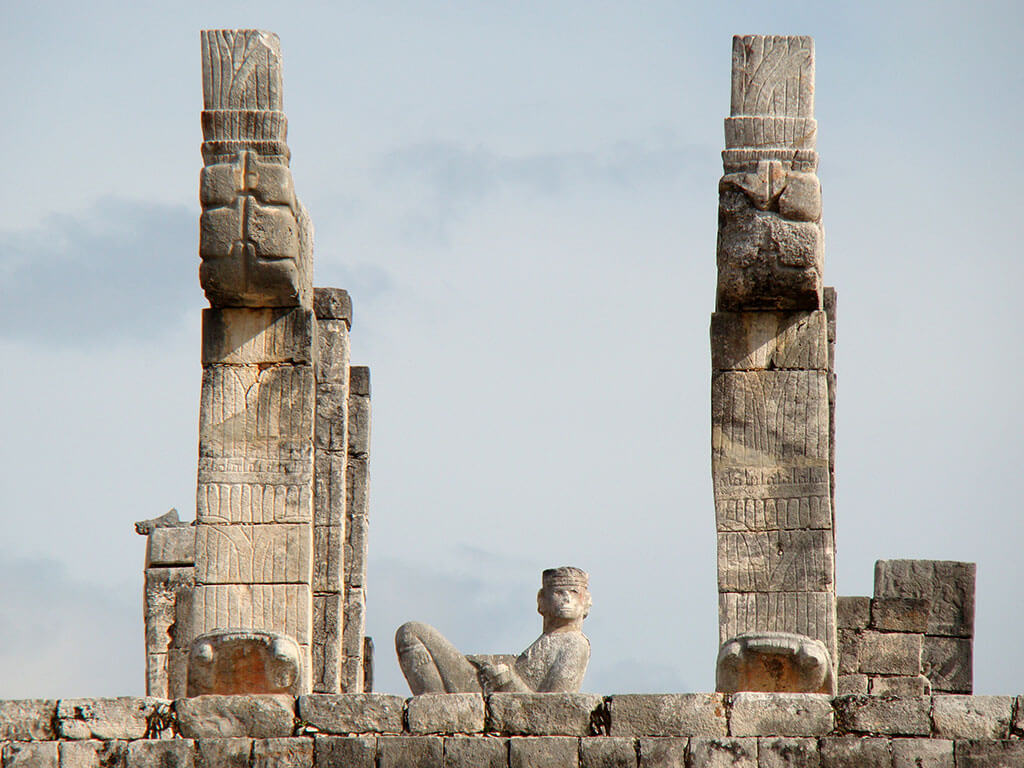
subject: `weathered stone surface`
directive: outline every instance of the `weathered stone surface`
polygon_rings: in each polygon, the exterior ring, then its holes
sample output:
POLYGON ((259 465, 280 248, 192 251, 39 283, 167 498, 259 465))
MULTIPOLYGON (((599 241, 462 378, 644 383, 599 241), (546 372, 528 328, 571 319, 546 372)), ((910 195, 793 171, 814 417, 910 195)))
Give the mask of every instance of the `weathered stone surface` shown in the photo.
POLYGON ((349 377, 350 391, 353 395, 371 396, 370 377, 370 370, 368 366, 353 366, 350 367, 349 377))
POLYGON ((146 739, 128 742, 127 768, 194 768, 195 762, 193 741, 188 739, 173 739, 165 740, 146 739))
POLYGON ((312 586, 314 593, 341 593, 343 589, 344 530, 341 525, 318 525, 313 528, 313 550, 315 554, 312 570, 312 586))
POLYGON ((868 676, 861 674, 849 674, 845 675, 839 675, 838 679, 837 690, 837 695, 856 694, 867 694, 869 686, 868 676))
POLYGON ((820 739, 820 758, 821 768, 891 768, 892 762, 889 747, 889 740, 884 738, 858 737, 839 737, 820 739))
POLYGON ((346 737, 324 736, 319 736, 315 736, 315 764, 317 768, 376 768, 377 744, 377 737, 373 736, 346 737))
POLYGON ((282 584, 309 583, 312 571, 313 527, 307 524, 250 525, 243 524, 219 525, 197 525, 196 532, 197 563, 195 572, 197 584, 282 584))
POLYGON ((696 736, 708 738, 727 735, 726 707, 722 694, 629 694, 612 696, 610 702, 611 724, 610 735, 618 737, 635 736, 696 736))
POLYGON ((371 420, 371 405, 369 396, 361 395, 350 392, 348 405, 347 434, 348 452, 353 455, 364 455, 369 453, 371 420))
POLYGON ((835 642, 834 610, 832 594, 828 592, 804 593, 773 592, 769 593, 720 593, 719 598, 719 631, 720 643, 724 643, 740 634, 754 632, 788 632, 822 640, 827 647, 832 647, 835 642))
POLYGON ((782 36, 748 35, 733 37, 731 115, 757 115, 799 117, 814 117, 814 40, 808 36, 782 36))
POLYGON ((778 209, 781 216, 788 220, 814 222, 820 220, 822 212, 822 199, 820 182, 816 174, 804 172, 790 171, 787 175, 786 185, 778 199, 778 209))
POLYGON ((378 768, 437 768, 443 764, 443 740, 438 737, 421 736, 415 737, 385 736, 378 740, 378 768))
POLYGON ((978 741, 958 740, 955 744, 954 752, 956 768, 1016 768, 1024 764, 1024 740, 982 740, 978 741))
POLYGON ((928 626, 930 611, 930 605, 929 600, 918 598, 877 597, 871 601, 871 626, 876 629, 890 631, 914 633, 924 633, 928 626))
POLYGON ((915 676, 921 673, 922 647, 923 636, 919 634, 903 633, 883 633, 868 630, 862 633, 858 645, 859 671, 868 674, 903 675, 915 676))
POLYGON ((931 730, 930 712, 931 702, 930 697, 912 698, 900 698, 877 696, 847 695, 836 697, 833 701, 837 719, 837 727, 849 733, 880 734, 903 736, 928 736, 931 730))
POLYGON ((313 738, 271 738, 269 739, 258 739, 253 742, 253 751, 252 764, 253 768, 313 768, 313 738))
POLYGON ((974 563, 947 561, 913 560, 880 560, 875 565, 875 597, 900 597, 921 598, 929 601, 931 608, 926 635, 973 637, 975 605, 975 587, 976 567, 974 563))
POLYGON ((918 697, 930 695, 932 691, 930 681, 922 675, 916 676, 870 677, 869 693, 873 695, 883 695, 905 697, 918 697))
POLYGON ((347 450, 350 430, 349 421, 350 415, 350 398, 347 383, 343 380, 318 380, 316 392, 315 443, 317 449, 342 452, 347 450))
POLYGON ((301 645, 309 645, 311 638, 312 595, 308 584, 252 584, 224 585, 197 586, 193 599, 193 632, 197 636, 228 627, 283 634, 292 638, 301 645))
POLYGON ((146 564, 147 568, 155 566, 191 566, 195 559, 195 528, 191 526, 179 527, 156 527, 147 537, 147 545, 146 564))
POLYGON ((871 599, 867 597, 853 596, 838 596, 837 601, 837 625, 839 629, 863 629, 868 627, 871 617, 871 599))
MULTIPOLYGON (((64 741, 59 744, 59 760, 60 768, 126 768, 128 748, 127 742, 116 740, 108 741, 87 740, 83 741, 64 741)), ((225 768, 235 768, 232 763, 224 763, 225 768)))
POLYGON ((196 637, 189 654, 188 692, 191 697, 209 694, 282 694, 297 695, 305 689, 308 672, 305 667, 305 651, 290 637, 281 633, 253 630, 219 630, 196 637))
POLYGON ((828 370, 827 328, 825 312, 819 310, 807 312, 717 312, 712 314, 711 327, 712 371, 736 370, 776 370, 791 369, 828 370))
POLYGON ((315 484, 314 525, 319 526, 342 526, 345 520, 346 490, 346 480, 345 473, 348 460, 346 456, 335 452, 317 450, 315 458, 315 469, 314 480, 315 484))
POLYGON ((831 530, 794 530, 790 531, 747 532, 743 533, 730 532, 718 534, 718 583, 720 592, 820 592, 831 588, 834 583, 834 542, 831 530))
POLYGON ((314 292, 314 309, 317 319, 328 320, 344 320, 350 327, 353 316, 351 297, 345 289, 329 287, 315 287, 314 292))
POLYGON ((638 739, 640 756, 639 768, 686 768, 686 756, 690 740, 684 737, 656 737, 638 739))
POLYGON ((690 760, 688 764, 691 768, 756 768, 758 764, 758 738, 746 738, 710 739, 694 738, 690 740, 690 760))
POLYGON ((817 743, 814 739, 794 738, 759 738, 758 743, 758 768, 819 768, 820 762, 820 756, 817 743))
POLYGON ((173 649, 187 649, 191 631, 192 598, 195 585, 194 570, 190 567, 150 567, 145 570, 144 616, 147 653, 166 653, 173 649))
POLYGON ((28 699, 24 700, 0 700, 0 741, 10 740, 15 741, 48 740, 55 738, 53 726, 57 704, 55 700, 28 699))
POLYGON ((509 742, 509 768, 579 768, 579 740, 575 738, 551 736, 541 737, 513 738, 509 742))
POLYGON ((313 618, 311 656, 312 666, 312 690, 316 693, 340 693, 341 669, 341 633, 343 616, 342 597, 339 593, 313 593, 313 618))
POLYGON ((176 701, 175 705, 180 731, 185 738, 204 739, 235 737, 270 738, 291 736, 295 725, 295 700, 289 695, 250 695, 240 696, 203 695, 176 701))
POLYGON ((827 529, 831 527, 828 468, 822 465, 806 467, 759 466, 731 467, 724 459, 722 465, 714 471, 713 478, 716 506, 716 524, 719 532, 735 532, 784 530, 827 529))
POLYGON ((603 702, 602 696, 577 693, 494 693, 488 699, 488 729, 508 735, 547 735, 586 736, 591 734, 591 716, 603 702))
POLYGON ((798 634, 778 632, 744 633, 723 644, 718 654, 716 666, 716 689, 727 692, 759 691, 806 693, 834 693, 834 677, 830 653, 822 642, 798 634))
POLYGON ((930 679, 934 692, 970 694, 973 689, 973 641, 968 638, 939 637, 926 635, 923 642, 922 661, 923 672, 930 679))
POLYGON ((382 694, 363 693, 359 694, 316 694, 299 697, 298 708, 300 719, 326 733, 339 734, 380 733, 401 734, 403 729, 404 698, 382 694))
POLYGON ((249 738, 203 738, 195 742, 195 760, 196 768, 249 768, 253 749, 253 740, 249 738))
POLYGON ((202 314, 202 365, 233 364, 313 363, 314 322, 312 313, 301 308, 280 309, 260 308, 206 308, 202 314))
POLYGON ((455 693, 453 694, 425 694, 408 699, 406 715, 409 732, 415 734, 461 734, 478 733, 484 731, 485 717, 484 699, 482 695, 473 693, 455 693))
POLYGON ((857 673, 860 669, 859 657, 861 632, 857 630, 847 629, 839 629, 837 634, 838 660, 838 670, 840 675, 857 673))
POLYGON ((12 742, 3 747, 3 768, 58 768, 58 744, 54 742, 36 742, 26 743, 12 742))
POLYGON ((580 768, 637 768, 638 762, 636 741, 630 738, 602 737, 582 738, 580 742, 580 768))
POLYGON ((509 747, 507 739, 486 737, 446 737, 444 741, 444 768, 507 768, 509 759, 509 747))
POLYGON ((826 695, 781 693, 737 693, 732 698, 732 707, 730 719, 730 733, 734 736, 825 736, 833 730, 833 712, 830 697, 826 695))
POLYGON ((1024 732, 1024 696, 1018 696, 1016 699, 1014 711, 1013 730, 1016 732, 1024 732))
POLYGON ((948 739, 1004 739, 1009 737, 1014 701, 1013 697, 1003 696, 935 695, 933 699, 932 716, 936 735, 948 739))
POLYGON ((953 742, 948 740, 915 738, 899 738, 891 740, 890 744, 893 760, 893 768, 953 768, 954 762, 953 742))
POLYGON ((169 707, 168 701, 151 698, 121 697, 123 698, 75 699, 62 699, 57 706, 57 723, 60 739, 141 739, 151 730, 151 721, 159 715, 159 709, 169 707))

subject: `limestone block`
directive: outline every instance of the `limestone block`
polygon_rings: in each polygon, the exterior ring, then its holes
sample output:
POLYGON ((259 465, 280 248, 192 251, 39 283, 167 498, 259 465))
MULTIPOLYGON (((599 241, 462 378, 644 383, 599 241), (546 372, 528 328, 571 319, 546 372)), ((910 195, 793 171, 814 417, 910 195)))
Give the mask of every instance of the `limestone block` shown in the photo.
POLYGON ((370 369, 366 366, 351 366, 349 375, 350 391, 353 395, 371 396, 370 379, 370 369))
POLYGON ((829 500, 830 486, 828 468, 822 464, 817 466, 798 466, 742 467, 728 466, 728 460, 724 459, 713 472, 717 531, 757 531, 807 529, 831 529, 832 518, 829 500))
POLYGON ((352 417, 351 406, 352 398, 350 398, 346 382, 334 380, 318 381, 316 395, 315 445, 319 449, 334 451, 346 451, 352 430, 348 420, 352 417))
POLYGON ((150 723, 169 702, 154 698, 121 697, 89 699, 81 698, 60 700, 55 714, 59 737, 63 739, 137 739, 145 737, 150 730, 150 723))
POLYGON ((690 740, 690 768, 758 768, 758 738, 741 738, 711 739, 694 738, 690 740))
POLYGON ((956 768, 1013 768, 1024 765, 1024 740, 959 740, 955 742, 954 752, 956 768))
POLYGON ((274 632, 251 630, 216 630, 195 638, 189 653, 188 696, 192 697, 210 694, 232 695, 265 694, 278 694, 297 695, 306 689, 308 678, 306 663, 307 649, 302 648, 289 636, 274 632))
POLYGON ((756 172, 763 163, 778 163, 784 171, 792 170, 811 173, 816 172, 818 165, 818 155, 814 148, 806 147, 739 147, 728 148, 722 152, 723 167, 726 173, 745 173, 756 172))
POLYGON ((807 117, 765 116, 740 116, 725 118, 725 144, 728 149, 747 148, 785 148, 812 149, 816 146, 817 124, 815 119, 807 117))
POLYGON ((1001 696, 935 695, 933 699, 933 708, 932 712, 935 734, 940 737, 948 739, 1004 739, 1009 737, 1014 701, 1013 697, 1001 696))
POLYGON ((203 62, 203 82, 204 110, 222 109, 229 110, 249 109, 280 110, 282 106, 282 87, 280 42, 276 34, 261 30, 242 29, 238 30, 202 30, 201 35, 203 62))
POLYGON ((285 524, 255 525, 236 524, 232 525, 200 525, 196 527, 196 544, 197 552, 196 581, 201 584, 276 584, 309 583, 312 571, 313 529, 310 524, 285 524))
POLYGON ((975 605, 975 586, 976 564, 970 563, 947 561, 913 560, 883 560, 875 563, 875 597, 901 597, 920 598, 930 601, 931 607, 926 635, 934 635, 962 637, 973 637, 975 605))
POLYGON ((387 736, 380 738, 378 742, 378 768, 437 768, 443 764, 443 740, 438 737, 419 736, 415 737, 387 736))
POLYGON ((35 742, 29 743, 9 742, 3 749, 3 768, 58 768, 58 744, 54 742, 35 742))
MULTIPOLYGON (((94 740, 84 741, 64 741, 59 744, 59 760, 60 768, 125 768, 127 759, 127 742, 118 740, 104 741, 94 740)), ((227 768, 234 768, 229 764, 227 768)))
POLYGON ((335 693, 340 692, 342 596, 336 593, 321 594, 313 593, 312 664, 313 669, 312 690, 318 693, 335 693))
POLYGON ((509 768, 579 768, 579 740, 575 738, 550 736, 548 737, 537 737, 515 738, 509 740, 509 768))
POLYGON ((313 738, 272 738, 270 739, 258 739, 253 742, 253 750, 252 763, 253 768, 313 768, 313 738))
POLYGON ((902 598, 882 597, 871 600, 871 626, 876 629, 899 632, 924 633, 928 625, 930 610, 930 604, 927 600, 918 598, 902 598))
POLYGON ((798 634, 778 632, 744 633, 726 642, 720 649, 716 664, 716 689, 725 692, 752 691, 806 693, 834 693, 834 677, 831 659, 832 655, 822 642, 798 634))
POLYGON ((268 738, 292 736, 295 724, 295 699, 288 695, 252 694, 248 695, 206 695, 176 700, 175 705, 181 734, 187 738, 198 739, 218 739, 235 737, 268 738))
POLYGON ((508 768, 508 754, 509 748, 507 739, 486 737, 445 737, 443 746, 444 754, 443 768, 508 768))
POLYGON ((930 681, 922 675, 912 676, 870 677, 869 693, 873 695, 882 695, 906 697, 929 696, 932 692, 930 681))
POLYGON ((903 633, 882 633, 868 630, 862 633, 859 639, 858 648, 859 671, 868 674, 901 675, 915 676, 921 673, 922 646, 923 636, 919 634, 903 633))
POLYGON ((1024 731, 1024 696, 1017 696, 1014 710, 1013 731, 1018 732, 1024 731))
POLYGON ((167 653, 170 649, 186 647, 191 634, 192 595, 195 586, 194 569, 189 567, 152 567, 145 570, 144 615, 147 653, 167 653))
POLYGON ((727 735, 726 707, 723 694, 637 694, 615 695, 610 700, 611 723, 610 735, 618 737, 633 736, 696 736, 708 738, 727 735))
POLYGON ((598 695, 575 693, 493 693, 488 698, 488 730, 510 735, 586 736, 591 734, 591 717, 603 703, 603 698, 598 695))
POLYGON ((367 458, 354 457, 350 455, 347 460, 346 475, 346 511, 349 519, 357 520, 362 517, 366 517, 368 513, 369 462, 367 458))
POLYGON ((345 455, 333 452, 318 450, 315 456, 314 524, 318 526, 340 526, 344 522, 346 499, 346 482, 345 473, 348 460, 345 455))
POLYGON ((690 742, 689 738, 681 737, 639 738, 639 768, 686 768, 686 755, 690 742))
POLYGON ((316 768, 377 768, 377 736, 345 737, 326 736, 316 735, 314 744, 315 762, 316 768))
POLYGON ((719 628, 720 644, 741 634, 753 632, 789 632, 820 640, 829 648, 835 647, 834 598, 830 592, 805 593, 720 593, 719 598, 719 628))
POLYGON ((837 625, 839 629, 863 629, 868 627, 871 616, 870 611, 871 599, 867 597, 851 596, 838 596, 837 601, 837 625))
POLYGON ((208 469, 210 465, 221 466, 234 462, 212 461, 201 457, 197 490, 197 518, 200 523, 217 524, 240 523, 308 523, 312 518, 312 460, 304 460, 286 463, 280 471, 256 472, 208 469))
POLYGON ((249 768, 251 760, 253 741, 249 738, 202 738, 195 742, 196 753, 195 758, 196 768, 249 768))
POLYGON ((838 695, 854 694, 867 694, 869 685, 868 676, 861 674, 852 674, 842 675, 838 675, 837 692, 838 695))
POLYGON ((823 592, 834 585, 834 542, 831 530, 795 530, 738 533, 732 532, 718 534, 718 583, 720 592, 823 592))
POLYGON ((301 645, 309 645, 311 638, 312 595, 308 584, 246 584, 224 585, 197 586, 193 599, 193 632, 197 636, 227 627, 279 633, 289 636, 301 645))
POLYGON ((166 698, 171 699, 184 698, 187 694, 188 660, 189 649, 173 649, 167 653, 167 693, 166 698))
POLYGON ((318 320, 334 320, 345 321, 350 327, 353 315, 351 298, 347 291, 343 289, 330 287, 315 287, 314 292, 314 311, 318 320))
MULTIPOLYGON (((346 586, 355 587, 361 587, 365 585, 365 581, 368 547, 368 537, 369 517, 364 514, 359 514, 350 507, 351 513, 347 516, 346 525, 346 534, 344 554, 344 579, 346 586)), ((353 467, 353 462, 350 458, 349 467, 353 467)), ((358 478, 352 477, 353 482, 358 482, 358 478)))
POLYGON ((839 629, 837 633, 838 649, 838 668, 839 674, 851 674, 859 672, 860 664, 859 660, 861 632, 855 630, 839 629))
POLYGON ((466 734, 483 732, 485 722, 485 710, 483 697, 479 694, 471 693, 456 693, 452 694, 425 694, 411 698, 407 702, 406 714, 409 733, 416 734, 466 734))
POLYGON ((195 529, 191 526, 174 527, 156 527, 147 537, 146 567, 163 566, 192 566, 195 559, 195 529))
POLYGON ((934 692, 949 693, 971 693, 973 689, 973 641, 969 639, 930 636, 926 635, 923 642, 922 663, 923 672, 930 679, 934 692))
POLYGON ((898 698, 881 696, 847 695, 837 697, 833 700, 837 721, 837 727, 849 733, 882 734, 901 736, 928 736, 931 731, 930 711, 931 705, 931 697, 907 698, 898 698))
POLYGON ((316 694, 299 697, 298 706, 300 719, 326 733, 333 734, 382 733, 400 734, 403 730, 404 699, 398 696, 368 693, 355 694, 316 694))
POLYGON ((814 113, 814 40, 808 36, 782 36, 748 35, 733 37, 731 115, 764 115, 811 118, 814 113))
POLYGON ((638 762, 638 757, 636 740, 631 738, 601 737, 580 739, 580 768, 637 768, 638 762))
POLYGON ((362 655, 363 638, 365 627, 365 595, 362 588, 352 587, 347 590, 345 597, 342 651, 344 655, 355 658, 362 655))
POLYGON ((807 312, 716 312, 712 314, 711 327, 712 371, 736 370, 781 370, 785 369, 828 370, 827 319, 823 311, 818 310, 807 312))
POLYGON ((234 365, 283 363, 310 364, 314 361, 313 348, 315 337, 313 313, 301 308, 275 309, 271 308, 206 308, 202 314, 202 364, 206 366, 214 364, 230 364, 234 365))
POLYGON ((342 526, 315 526, 313 530, 313 549, 316 554, 313 564, 312 585, 314 592, 341 592, 343 588, 344 533, 342 526))
POLYGON ((815 173, 791 172, 787 174, 787 184, 779 198, 779 213, 786 219, 811 222, 820 220, 822 213, 822 198, 820 181, 815 173))
POLYGON ((185 739, 169 739, 165 740, 147 739, 142 739, 129 742, 128 747, 127 768, 195 768, 194 745, 193 740, 185 739))
POLYGON ((349 455, 361 456, 369 453, 370 441, 371 411, 370 397, 351 393, 349 397, 348 407, 347 438, 349 455))
POLYGON ((830 696, 819 694, 742 692, 733 695, 730 719, 730 734, 734 736, 821 736, 829 734, 833 729, 833 712, 830 696))
POLYGON ((891 768, 892 762, 889 747, 889 740, 884 738, 844 737, 820 739, 820 752, 821 768, 891 768))
POLYGON ((318 352, 315 370, 317 383, 337 382, 343 385, 347 396, 349 376, 350 356, 349 324, 344 321, 317 318, 317 344, 318 352))
POLYGON ((953 768, 954 762, 953 742, 948 740, 916 738, 897 738, 890 741, 893 760, 893 768, 953 768))
POLYGON ((816 740, 800 738, 758 738, 758 768, 820 768, 820 755, 816 740))
POLYGON ((50 740, 56 738, 53 726, 58 702, 53 700, 33 699, 24 700, 0 700, 0 741, 21 741, 50 740))

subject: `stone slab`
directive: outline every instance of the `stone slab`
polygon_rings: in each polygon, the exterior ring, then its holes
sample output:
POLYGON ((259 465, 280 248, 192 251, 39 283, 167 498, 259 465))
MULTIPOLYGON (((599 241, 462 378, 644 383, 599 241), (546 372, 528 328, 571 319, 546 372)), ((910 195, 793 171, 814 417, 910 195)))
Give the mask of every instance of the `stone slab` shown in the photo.
POLYGON ((485 709, 483 696, 475 693, 454 693, 452 694, 425 694, 408 699, 406 707, 406 716, 408 731, 413 734, 467 734, 483 732, 485 723, 485 709))
POLYGON ((269 308, 205 308, 202 313, 202 365, 228 364, 313 363, 314 325, 312 313, 300 308, 275 309, 269 308))
POLYGON ((728 466, 728 462, 724 460, 713 472, 713 482, 716 504, 716 526, 718 531, 754 531, 831 529, 832 519, 829 499, 830 483, 828 468, 819 462, 816 466, 728 466))
POLYGON ((820 768, 820 756, 817 741, 813 739, 799 738, 758 738, 758 768, 820 768))
POLYGON ((253 742, 252 768, 313 768, 314 747, 312 738, 272 738, 268 739, 258 739, 253 742))
POLYGON ((188 567, 150 567, 144 571, 144 617, 147 653, 166 653, 172 649, 181 649, 187 646, 191 635, 191 620, 192 596, 195 584, 194 568, 188 567))
POLYGON ((195 764, 194 747, 193 741, 188 739, 171 739, 165 740, 146 739, 129 742, 127 764, 129 768, 194 768, 195 764))
POLYGON ((317 340, 318 352, 315 368, 317 383, 338 382, 343 385, 347 397, 349 375, 350 353, 349 327, 347 322, 341 320, 317 319, 317 340))
POLYGON ((837 633, 838 663, 838 671, 840 675, 858 673, 860 668, 859 663, 860 641, 863 631, 848 629, 839 629, 837 633))
POLYGON ((834 604, 832 594, 828 592, 800 593, 720 593, 719 598, 719 642, 723 643, 742 633, 778 631, 796 633, 824 642, 827 648, 835 648, 834 604))
POLYGON ((837 596, 837 625, 839 629, 864 629, 868 627, 871 617, 871 599, 867 597, 853 596, 837 596))
POLYGON ((3 747, 3 768, 58 768, 59 763, 58 746, 57 742, 32 742, 26 743, 10 742, 3 747))
POLYGON ((696 736, 708 738, 728 735, 725 700, 722 694, 699 694, 628 694, 612 696, 610 702, 611 723, 610 736, 696 736))
POLYGON ((1015 768, 1024 765, 1024 740, 984 740, 974 741, 968 740, 956 741, 954 747, 955 763, 958 768, 1015 768))
POLYGON ((349 422, 351 398, 347 386, 347 381, 328 380, 318 382, 316 390, 315 445, 318 449, 343 452, 347 451, 350 432, 349 422))
POLYGON ((550 736, 548 737, 536 737, 514 738, 509 741, 509 768, 579 768, 579 742, 577 738, 550 736))
POLYGON ((932 684, 933 691, 937 693, 955 693, 970 694, 973 689, 973 639, 930 636, 925 635, 923 643, 922 660, 923 673, 928 677, 932 684))
POLYGON ((348 451, 350 455, 363 456, 369 454, 370 442, 371 416, 371 402, 369 396, 354 393, 350 392, 348 403, 347 436, 348 451))
POLYGON ((602 737, 580 738, 580 768, 637 768, 638 762, 637 744, 635 739, 600 736, 602 737))
POLYGON ((156 527, 147 537, 146 567, 161 566, 190 566, 194 564, 195 556, 195 528, 191 526, 176 526, 172 527, 156 527))
POLYGON ((508 740, 503 738, 483 737, 445 737, 443 747, 444 751, 443 768, 508 768, 509 750, 508 740))
MULTIPOLYGON (((118 740, 105 741, 95 740, 64 741, 59 744, 59 754, 60 768, 126 768, 128 747, 127 742, 118 740)), ((227 763, 225 768, 235 768, 231 764, 227 763)))
POLYGON ((196 527, 197 562, 194 573, 198 584, 301 584, 310 582, 313 565, 313 526, 308 524, 232 525, 200 525, 196 527))
POLYGON ((859 674, 838 675, 837 686, 837 695, 856 694, 867 694, 869 689, 869 680, 867 675, 859 674))
POLYGON ((197 518, 200 523, 216 524, 249 523, 308 523, 313 519, 312 502, 312 460, 305 458, 291 461, 228 459, 223 460, 201 457, 199 463, 197 490, 197 518), (250 471, 255 466, 272 466, 270 470, 250 471))
POLYGON ((382 694, 365 693, 361 694, 314 694, 300 697, 298 701, 299 718, 324 733, 335 734, 383 733, 398 734, 403 733, 404 698, 382 694))
POLYGON ((315 764, 317 768, 377 768, 377 736, 364 736, 342 737, 316 735, 315 740, 315 764))
POLYGON ((920 598, 892 597, 877 597, 871 600, 871 625, 874 629, 898 632, 923 633, 927 630, 930 612, 930 601, 920 598))
POLYGON ((487 704, 488 714, 487 730, 507 735, 586 736, 591 734, 592 716, 603 703, 603 698, 598 695, 575 693, 496 693, 489 696, 487 704))
POLYGON ((122 697, 89 699, 81 698, 60 700, 55 714, 59 736, 63 739, 138 739, 146 737, 156 725, 150 726, 169 706, 169 702, 161 699, 149 698, 122 697))
POLYGON ((733 695, 729 722, 730 736, 821 736, 829 734, 833 729, 833 711, 830 697, 822 694, 762 693, 743 692, 733 695))
POLYGON ((314 592, 334 592, 339 593, 343 591, 344 528, 340 525, 318 525, 313 527, 313 550, 315 554, 312 566, 312 587, 314 592))
POLYGON ((438 737, 421 736, 415 737, 386 736, 380 738, 378 742, 378 768, 437 768, 443 764, 443 740, 438 737))
POLYGON ((346 509, 346 469, 348 457, 337 452, 317 450, 315 456, 314 487, 314 525, 319 526, 340 526, 344 524, 346 509))
POLYGON ((825 592, 834 585, 834 542, 831 530, 796 530, 750 533, 718 533, 718 584, 720 592, 825 592))
POLYGON ((706 739, 694 738, 690 740, 690 759, 688 763, 689 768, 758 768, 758 738, 740 738, 706 739))
POLYGON ((881 695, 905 697, 918 697, 931 695, 932 691, 930 681, 922 675, 911 676, 871 677, 868 692, 873 695, 881 695))
POLYGON ((810 36, 745 35, 733 37, 731 115, 761 115, 799 117, 814 117, 814 41, 810 36))
POLYGON ((827 321, 824 311, 817 310, 808 312, 717 312, 712 314, 711 329, 712 371, 736 370, 828 370, 827 321))
POLYGON ((22 700, 0 700, 0 741, 43 741, 55 738, 54 724, 57 705, 56 700, 32 699, 22 700))
POLYGON ((180 732, 187 738, 202 739, 235 737, 268 738, 291 736, 295 727, 295 701, 291 696, 281 695, 254 694, 229 696, 206 695, 176 700, 175 704, 180 732))
POLYGON ((864 695, 837 696, 833 700, 837 727, 848 733, 872 735, 876 734, 900 736, 928 736, 931 731, 931 721, 930 717, 931 697, 911 698, 899 698, 864 695))
POLYGON ((923 636, 919 634, 903 633, 884 633, 869 630, 861 633, 858 644, 859 672, 870 674, 917 676, 921 672, 922 648, 923 636))
POLYGON ((249 738, 203 738, 195 742, 195 762, 196 768, 250 768, 253 748, 253 740, 249 738))
POLYGON ((948 739, 1004 739, 1009 738, 1014 702, 1013 696, 999 696, 936 695, 933 699, 932 715, 935 735, 948 739))
POLYGON ((639 738, 639 768, 686 768, 686 757, 690 742, 689 738, 681 737, 639 738))
POLYGON ((976 564, 950 561, 912 560, 879 560, 875 567, 875 597, 905 597, 927 599, 931 606, 926 635, 973 637, 974 629, 976 564))
POLYGON ((193 597, 193 633, 197 637, 217 629, 230 628, 264 630, 288 635, 301 645, 308 646, 311 640, 312 596, 308 584, 264 584, 236 585, 218 584, 197 586, 193 597))
POLYGON ((954 764, 953 742, 948 740, 915 738, 898 738, 891 740, 890 744, 893 760, 893 768, 953 768, 954 764))
POLYGON ((358 366, 352 365, 349 374, 350 392, 355 395, 371 396, 370 377, 370 370, 368 366, 358 366))
POLYGON ((312 659, 312 690, 316 693, 339 693, 341 681, 341 631, 343 614, 342 607, 342 595, 335 593, 314 593, 313 598, 312 641, 311 649, 312 659))
POLYGON ((344 289, 329 287, 315 287, 313 301, 314 312, 318 320, 345 320, 349 326, 352 320, 352 303, 349 293, 344 289))
POLYGON ((837 737, 821 739, 819 743, 821 768, 893 768, 888 739, 868 737, 837 737))

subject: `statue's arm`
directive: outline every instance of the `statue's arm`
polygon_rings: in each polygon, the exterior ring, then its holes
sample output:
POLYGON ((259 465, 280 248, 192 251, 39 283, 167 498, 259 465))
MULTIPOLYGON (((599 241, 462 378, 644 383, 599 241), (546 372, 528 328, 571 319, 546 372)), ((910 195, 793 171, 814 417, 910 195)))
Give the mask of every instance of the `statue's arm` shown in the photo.
POLYGON ((505 664, 483 664, 480 669, 488 681, 492 690, 500 692, 508 692, 529 693, 533 691, 522 679, 513 668, 505 664))

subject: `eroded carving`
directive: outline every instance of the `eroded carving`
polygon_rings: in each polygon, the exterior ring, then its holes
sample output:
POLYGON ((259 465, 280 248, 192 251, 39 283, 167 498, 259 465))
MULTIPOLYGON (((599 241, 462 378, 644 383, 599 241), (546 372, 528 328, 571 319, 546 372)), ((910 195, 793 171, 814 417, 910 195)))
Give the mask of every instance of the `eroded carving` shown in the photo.
POLYGON ((289 637, 278 633, 247 630, 220 630, 197 637, 191 646, 188 665, 188 697, 210 694, 226 694, 282 693, 297 695, 302 692, 302 653, 297 643, 289 637))
POLYGON ((720 649, 716 670, 716 689, 722 692, 752 691, 812 693, 831 693, 832 663, 828 650, 822 642, 795 633, 779 632, 743 633, 726 642, 720 649))

